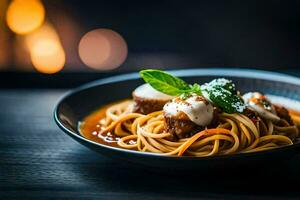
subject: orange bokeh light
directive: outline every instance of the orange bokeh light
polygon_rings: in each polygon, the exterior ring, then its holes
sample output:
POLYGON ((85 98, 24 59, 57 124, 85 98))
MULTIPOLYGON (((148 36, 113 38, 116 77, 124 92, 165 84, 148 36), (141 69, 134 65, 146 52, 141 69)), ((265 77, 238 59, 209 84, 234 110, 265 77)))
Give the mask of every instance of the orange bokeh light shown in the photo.
POLYGON ((65 54, 59 43, 57 41, 49 39, 44 39, 46 40, 42 40, 38 41, 31 51, 30 55, 32 63, 36 69, 40 72, 50 74, 56 73, 62 69, 65 63, 65 54))
POLYGON ((7 11, 6 18, 8 26, 12 31, 18 34, 26 34, 31 32, 35 30, 41 26, 44 21, 45 17, 45 10, 43 4, 38 0, 13 0, 9 6, 7 11))
POLYGON ((125 60, 127 56, 127 45, 124 39, 117 33, 109 29, 95 29, 85 34, 82 38, 79 44, 79 55, 84 64, 94 69, 101 70, 108 70, 116 68, 120 66, 125 60))
POLYGON ((25 42, 28 48, 33 47, 36 43, 40 41, 40 40, 49 39, 57 41, 59 41, 59 37, 57 33, 52 25, 46 22, 46 23, 37 30, 25 36, 25 42))
POLYGON ((61 44, 58 36, 55 30, 51 25, 46 23, 46 24, 36 31, 26 36, 25 42, 30 54, 31 61, 36 70, 42 73, 52 74, 57 72, 61 70, 64 66, 66 61, 66 56, 63 48, 61 44))

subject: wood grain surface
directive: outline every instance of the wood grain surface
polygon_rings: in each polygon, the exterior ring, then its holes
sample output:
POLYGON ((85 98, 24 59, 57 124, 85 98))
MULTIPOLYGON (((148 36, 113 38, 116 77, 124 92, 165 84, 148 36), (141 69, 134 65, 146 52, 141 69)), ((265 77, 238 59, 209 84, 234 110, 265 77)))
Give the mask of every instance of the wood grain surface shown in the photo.
POLYGON ((213 172, 199 171, 176 172, 171 169, 163 170, 157 170, 116 161, 102 156, 84 147, 67 136, 56 126, 53 120, 53 109, 59 98, 66 91, 58 90, 23 90, 12 89, 0 91, 0 199, 140 199, 144 200, 151 199, 209 199, 213 198, 244 199, 279 199, 284 198, 299 199, 300 191, 300 155, 286 162, 279 163, 267 169, 259 166, 248 168, 230 170, 226 169, 213 172))

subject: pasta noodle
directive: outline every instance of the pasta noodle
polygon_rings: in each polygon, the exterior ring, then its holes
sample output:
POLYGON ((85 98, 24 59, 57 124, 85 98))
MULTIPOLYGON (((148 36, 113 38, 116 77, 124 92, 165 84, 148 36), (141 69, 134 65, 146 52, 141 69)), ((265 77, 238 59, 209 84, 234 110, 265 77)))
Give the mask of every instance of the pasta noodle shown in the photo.
MULTIPOLYGON (((280 123, 274 124, 271 120, 261 119, 258 121, 253 121, 245 115, 239 113, 229 114, 224 112, 220 114, 216 127, 208 127, 196 133, 190 137, 176 140, 172 140, 169 133, 164 130, 165 122, 163 111, 157 111, 146 115, 138 113, 130 113, 129 109, 133 102, 128 100, 122 102, 112 105, 105 109, 105 113, 101 117, 99 134, 104 136, 108 134, 113 134, 116 138, 117 145, 122 148, 146 152, 158 153, 163 155, 192 156, 202 157, 216 155, 224 155, 238 153, 244 153, 255 152, 272 149, 293 144, 298 136, 298 130, 297 125, 300 126, 300 117, 296 115, 290 115, 296 125, 291 124, 282 118, 280 123)), ((84 122, 80 130, 84 130, 84 122)))

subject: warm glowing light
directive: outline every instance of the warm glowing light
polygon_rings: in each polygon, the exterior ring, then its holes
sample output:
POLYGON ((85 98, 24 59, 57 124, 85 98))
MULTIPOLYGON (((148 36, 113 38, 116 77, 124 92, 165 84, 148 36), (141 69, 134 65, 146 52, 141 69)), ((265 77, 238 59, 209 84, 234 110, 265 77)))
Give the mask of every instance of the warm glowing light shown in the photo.
POLYGON ((31 32, 35 30, 41 26, 44 21, 45 17, 45 10, 42 4, 39 0, 13 0, 9 6, 8 8, 6 18, 7 16, 7 23, 10 29, 14 32, 18 34, 26 34, 31 32))
POLYGON ((66 61, 66 56, 57 34, 55 30, 51 25, 46 23, 39 29, 33 33, 26 36, 25 41, 26 45, 28 48, 30 55, 31 61, 35 68, 40 72, 50 74, 55 73, 59 71, 63 68, 66 61))
POLYGON ((89 32, 84 35, 81 40, 79 44, 79 55, 84 64, 94 69, 101 70, 107 70, 116 68, 120 66, 125 60, 127 56, 127 45, 124 39, 119 34, 114 31, 107 29, 97 29, 89 32))
POLYGON ((31 33, 25 37, 25 42, 28 48, 32 47, 41 40, 49 39, 57 41, 59 41, 59 38, 57 33, 52 25, 48 23, 45 23, 44 25, 37 30, 31 33))
POLYGON ((65 54, 59 43, 54 40, 48 39, 50 40, 44 39, 46 40, 40 40, 33 48, 31 52, 31 57, 32 63, 39 72, 50 74, 56 73, 62 69, 65 63, 65 54))

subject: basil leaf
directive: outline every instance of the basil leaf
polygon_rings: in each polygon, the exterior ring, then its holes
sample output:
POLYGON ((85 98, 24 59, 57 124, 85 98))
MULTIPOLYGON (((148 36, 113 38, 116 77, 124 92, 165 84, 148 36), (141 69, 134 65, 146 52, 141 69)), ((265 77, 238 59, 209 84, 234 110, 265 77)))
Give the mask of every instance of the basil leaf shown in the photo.
POLYGON ((176 96, 190 91, 191 89, 189 85, 184 81, 167 73, 160 70, 148 69, 140 71, 140 74, 144 81, 148 83, 155 89, 161 92, 172 96, 176 96))
POLYGON ((233 95, 230 91, 225 89, 226 88, 219 87, 215 87, 209 91, 205 91, 208 93, 209 97, 210 100, 224 111, 228 113, 240 112, 244 112, 243 111, 245 107, 244 103, 240 97, 236 95, 233 95))
POLYGON ((240 112, 241 114, 245 108, 245 106, 243 100, 237 94, 236 96, 237 93, 235 89, 235 85, 230 81, 226 79, 215 79, 209 83, 202 85, 201 89, 204 93, 213 103, 224 111, 228 113, 240 112))

